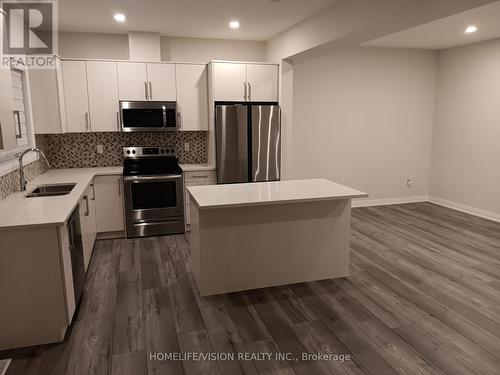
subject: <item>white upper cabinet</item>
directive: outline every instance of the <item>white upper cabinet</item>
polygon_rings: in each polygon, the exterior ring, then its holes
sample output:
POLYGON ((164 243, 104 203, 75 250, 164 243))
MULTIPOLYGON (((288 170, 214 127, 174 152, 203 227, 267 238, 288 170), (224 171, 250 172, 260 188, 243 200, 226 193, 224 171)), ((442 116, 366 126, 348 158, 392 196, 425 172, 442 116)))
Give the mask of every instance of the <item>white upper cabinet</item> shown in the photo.
POLYGON ((85 61, 62 61, 62 67, 63 77, 67 127, 67 132, 85 132, 90 131, 91 125, 91 120, 88 103, 87 83, 86 68, 85 61))
POLYGON ((118 114, 119 112, 117 66, 115 62, 97 61, 86 61, 88 88, 89 104, 91 123, 91 130, 96 132, 120 131, 118 114))
POLYGON ((219 101, 246 101, 246 64, 232 63, 213 63, 213 80, 214 100, 219 101))
POLYGON ((147 71, 145 63, 121 62, 117 62, 118 84, 119 100, 149 100, 149 89, 147 79, 147 71))
POLYGON ((31 103, 34 122, 34 130, 36 134, 44 134, 61 133, 66 132, 66 119, 62 72, 60 59, 56 58, 56 69, 34 69, 29 72, 31 103))
POLYGON ((215 101, 260 101, 273 102, 278 101, 278 66, 274 64, 247 64, 235 62, 216 62, 212 64, 212 71, 213 97, 215 101))
POLYGON ((151 63, 117 62, 119 100, 143 100, 166 101, 176 101, 176 95, 175 70, 175 64, 151 63))
POLYGON ((258 64, 247 64, 247 81, 248 87, 247 96, 247 100, 252 101, 278 101, 278 65, 258 64))
POLYGON ((203 64, 176 64, 175 68, 176 70, 177 97, 179 128, 184 131, 204 130, 208 130, 208 99, 206 66, 203 64))
POLYGON ((7 69, 0 69, 0 150, 9 150, 17 147, 17 143, 14 120, 13 113, 13 104, 11 71, 7 69))
POLYGON ((175 101, 177 97, 176 92, 176 77, 175 66, 174 64, 154 63, 147 63, 148 89, 148 100, 161 101, 175 101))

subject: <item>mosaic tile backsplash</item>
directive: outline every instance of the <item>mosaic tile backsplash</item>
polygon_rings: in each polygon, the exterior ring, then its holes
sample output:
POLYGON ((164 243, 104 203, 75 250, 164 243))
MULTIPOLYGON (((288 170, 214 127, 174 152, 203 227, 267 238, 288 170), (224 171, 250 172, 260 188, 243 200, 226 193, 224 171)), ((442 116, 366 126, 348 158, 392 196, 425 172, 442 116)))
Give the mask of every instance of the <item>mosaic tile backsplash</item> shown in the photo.
MULTIPOLYGON (((208 156, 208 132, 198 132, 132 133, 74 133, 58 134, 36 135, 36 145, 44 151, 53 168, 71 168, 117 166, 122 165, 122 148, 128 146, 141 146, 145 147, 162 146, 172 146, 177 148, 179 162, 187 164, 206 163, 208 156), (97 145, 103 145, 104 149, 103 154, 97 154, 97 145), (184 151, 184 145, 187 141, 189 145, 189 151, 184 151)), ((0 200, 19 190, 19 172, 17 170, 0 177, 0 200)), ((39 160, 25 166, 25 174, 28 181, 45 171, 45 164, 39 160)))
MULTIPOLYGON (((0 201, 15 192, 19 190, 19 171, 18 169, 5 175, 0 177, 0 201)), ((25 178, 29 181, 43 172, 47 168, 43 160, 38 160, 24 166, 24 170, 25 174, 25 178)))
POLYGON ((73 133, 40 135, 36 135, 36 142, 38 147, 43 149, 53 168, 71 168, 116 166, 123 165, 122 148, 128 146, 141 146, 145 147, 162 146, 173 146, 177 148, 179 162, 187 164, 206 163, 208 155, 208 132, 198 131, 200 132, 117 133, 73 133), (97 154, 97 145, 103 145, 104 149, 103 154, 97 154), (189 151, 184 151, 184 145, 187 141, 189 145, 189 151))

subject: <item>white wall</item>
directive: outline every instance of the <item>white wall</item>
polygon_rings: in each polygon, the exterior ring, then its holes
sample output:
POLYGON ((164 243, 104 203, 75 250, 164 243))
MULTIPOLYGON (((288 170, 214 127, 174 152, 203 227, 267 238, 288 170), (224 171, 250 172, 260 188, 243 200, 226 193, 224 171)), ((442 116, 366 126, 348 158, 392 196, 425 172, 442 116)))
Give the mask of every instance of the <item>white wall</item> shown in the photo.
POLYGON ((500 39, 441 51, 438 56, 438 79, 436 113, 432 153, 432 172, 430 192, 432 196, 452 202, 454 206, 469 206, 473 208, 491 212, 500 219, 500 39))
POLYGON ((162 37, 161 42, 162 60, 182 61, 193 62, 201 62, 205 63, 211 60, 227 60, 250 61, 264 61, 265 57, 265 43, 256 41, 221 40, 217 39, 185 38, 169 37, 162 37))
MULTIPOLYGON (((260 61, 265 61, 265 42, 248 41, 187 38, 161 37, 160 42, 162 60, 169 61, 200 62, 207 62, 212 59, 229 60, 260 61)), ((75 58, 120 59, 129 60, 129 46, 128 35, 89 33, 61 32, 59 36, 59 53, 60 57, 75 58)))
POLYGON ((71 32, 61 32, 59 35, 59 56, 67 58, 84 58, 107 59, 116 59, 125 60, 129 59, 129 54, 128 35, 114 34, 87 33, 71 32))
POLYGON ((293 125, 284 130, 286 142, 284 149, 284 159, 288 166, 284 171, 284 179, 324 177, 370 193, 370 200, 377 200, 412 197, 426 195, 428 191, 436 77, 436 53, 431 51, 372 48, 366 47, 338 50, 317 58, 294 65, 293 78, 293 125), (407 177, 415 182, 411 188, 406 187, 407 177))

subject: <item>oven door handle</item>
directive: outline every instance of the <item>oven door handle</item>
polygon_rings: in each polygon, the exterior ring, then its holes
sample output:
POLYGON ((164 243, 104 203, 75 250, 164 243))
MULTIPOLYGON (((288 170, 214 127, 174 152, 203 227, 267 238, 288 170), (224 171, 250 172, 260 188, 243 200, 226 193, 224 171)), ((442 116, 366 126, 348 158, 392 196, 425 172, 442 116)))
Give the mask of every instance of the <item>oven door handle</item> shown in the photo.
POLYGON ((124 181, 129 182, 138 181, 142 181, 169 180, 173 180, 182 178, 181 174, 177 175, 159 176, 126 176, 124 177, 124 181))

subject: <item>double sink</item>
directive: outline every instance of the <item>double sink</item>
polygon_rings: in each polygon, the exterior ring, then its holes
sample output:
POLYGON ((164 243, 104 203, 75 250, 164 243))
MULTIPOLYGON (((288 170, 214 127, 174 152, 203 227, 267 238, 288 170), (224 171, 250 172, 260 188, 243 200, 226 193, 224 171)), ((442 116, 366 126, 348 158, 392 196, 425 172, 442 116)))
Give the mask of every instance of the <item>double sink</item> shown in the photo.
POLYGON ((76 185, 74 182, 70 184, 53 184, 41 185, 36 188, 29 193, 25 198, 46 197, 66 195, 70 193, 76 185))

